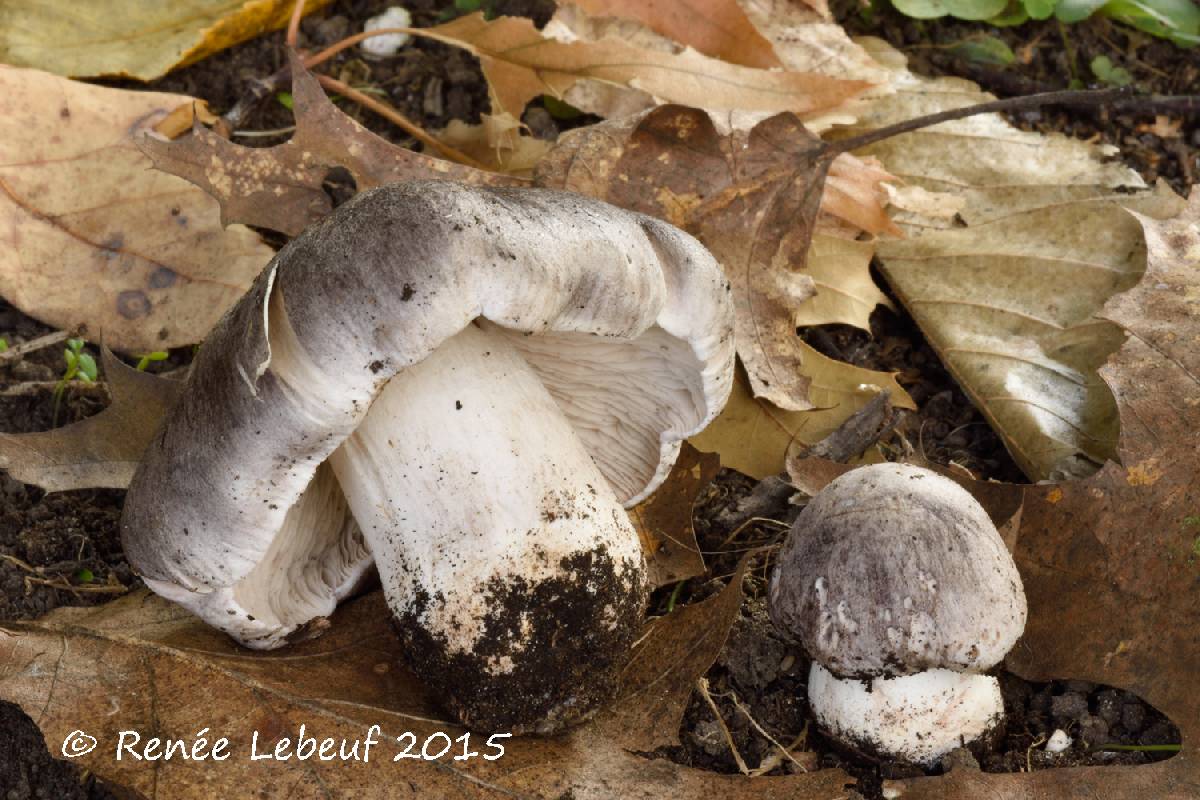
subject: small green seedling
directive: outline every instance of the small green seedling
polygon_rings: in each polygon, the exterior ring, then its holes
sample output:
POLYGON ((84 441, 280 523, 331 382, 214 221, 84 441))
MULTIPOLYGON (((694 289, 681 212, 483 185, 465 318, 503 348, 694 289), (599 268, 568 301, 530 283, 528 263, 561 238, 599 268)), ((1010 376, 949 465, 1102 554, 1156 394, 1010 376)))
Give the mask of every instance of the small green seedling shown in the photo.
POLYGON ((0 336, 0 353, 7 351, 9 347, 6 338, 0 336))
POLYGON ((80 568, 75 574, 75 579, 77 583, 84 584, 92 583, 95 579, 94 573, 90 570, 86 568, 80 568))
POLYGON ((293 110, 294 106, 294 102, 292 94, 286 91, 281 91, 275 94, 276 100, 284 107, 289 110, 293 110))
POLYGON ((917 19, 929 19, 950 16, 966 20, 984 21, 997 26, 1018 25, 1030 19, 1045 20, 1053 16, 1061 23, 1075 23, 1097 14, 1185 47, 1200 43, 1200 7, 1191 0, 891 0, 896 9, 907 16, 917 19))
POLYGON ((89 383, 94 382, 98 374, 96 362, 91 355, 83 351, 85 341, 80 338, 72 338, 67 340, 67 346, 64 350, 65 370, 54 388, 54 408, 52 418, 52 425, 56 426, 62 398, 68 382, 76 379, 89 383))
POLYGON ((159 362, 168 358, 169 354, 164 351, 156 351, 139 355, 139 360, 136 366, 136 371, 146 371, 151 362, 159 362))
POLYGON ((454 0, 453 4, 442 11, 439 16, 439 21, 444 22, 465 14, 476 12, 482 10, 486 20, 491 20, 498 16, 495 8, 496 0, 454 0))
POLYGON ((548 94, 542 95, 543 105, 547 112, 555 119, 565 121, 576 119, 584 113, 581 110, 558 98, 548 94))
POLYGON ((1102 55, 1096 57, 1091 61, 1090 66, 1093 75, 1102 83, 1112 86, 1123 87, 1132 84, 1133 78, 1131 74, 1123 68, 1114 66, 1108 57, 1102 55))

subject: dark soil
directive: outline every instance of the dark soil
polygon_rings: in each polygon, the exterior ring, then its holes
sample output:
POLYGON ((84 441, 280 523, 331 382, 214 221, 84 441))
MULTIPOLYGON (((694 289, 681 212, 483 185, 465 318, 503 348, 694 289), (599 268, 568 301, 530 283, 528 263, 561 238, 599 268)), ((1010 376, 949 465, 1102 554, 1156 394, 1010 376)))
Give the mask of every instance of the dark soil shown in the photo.
MULTIPOLYGON (((123 492, 103 490, 47 494, 0 474, 0 620, 38 616, 58 606, 101 603, 138 584, 121 554, 117 528, 123 492)), ((1070 27, 1071 57, 1056 27, 1038 24, 995 32, 1019 54, 1019 63, 1003 70, 958 60, 943 46, 979 32, 983 26, 945 22, 917 24, 883 7, 867 22, 855 0, 834 0, 842 20, 852 32, 881 35, 906 51, 918 72, 968 76, 1001 96, 1062 87, 1100 53, 1132 72, 1140 88, 1164 94, 1185 92, 1200 82, 1195 54, 1099 22, 1070 27)), ((914 774, 913 768, 874 762, 830 743, 811 722, 804 697, 809 664, 802 651, 782 639, 766 619, 763 600, 769 559, 763 558, 745 583, 748 598, 722 657, 708 674, 711 692, 741 754, 753 769, 776 750, 748 718, 786 745, 795 743, 804 769, 839 765, 860 779, 860 793, 877 798, 882 779, 914 774)), ((1068 680, 1039 685, 1001 674, 1009 717, 1000 745, 955 761, 958 767, 1000 771, 1083 764, 1138 763, 1162 756, 1143 753, 1104 753, 1087 749, 1100 743, 1163 744, 1179 742, 1177 730, 1155 710, 1128 693, 1068 680), (1045 754, 1039 742, 1057 727, 1068 731, 1076 744, 1058 757, 1045 754)), ((880 309, 872 318, 872 336, 842 325, 804 331, 808 342, 826 354, 869 368, 894 370, 920 407, 897 428, 907 442, 929 461, 959 464, 983 479, 1024 480, 996 437, 951 378, 909 317, 880 309)), ((389 102, 423 128, 438 129, 455 119, 476 123, 487 106, 487 91, 475 58, 453 48, 419 39, 390 61, 368 61, 354 48, 332 59, 322 70, 355 86, 381 91, 389 102)), ((1106 116, 1101 112, 1047 110, 1019 115, 1017 125, 1104 139, 1122 147, 1123 157, 1149 180, 1162 175, 1180 191, 1200 173, 1198 117, 1170 116, 1157 130, 1178 135, 1157 136, 1145 128, 1155 123, 1155 113, 1106 116)), ((694 520, 700 544, 708 553, 710 572, 677 588, 674 603, 694 602, 717 592, 747 549, 781 543, 792 508, 780 505, 772 514, 781 524, 753 524, 736 532, 722 521, 755 484, 726 469, 697 505, 694 520)), ((33 723, 13 706, 0 702, 0 741, 0 799, 112 797, 65 762, 51 760, 33 723)), ((283 33, 277 32, 246 43, 155 82, 149 88, 203 97, 218 115, 231 109, 254 82, 284 67, 283 33)), ((0 432, 31 432, 53 427, 52 386, 64 368, 61 343, 14 361, 0 361, 0 432), (2 394, 15 386, 34 382, 42 386, 17 398, 2 394)), ((682 746, 665 755, 687 764, 724 772, 737 771, 729 747, 704 701, 694 697, 681 729, 682 746)), ((301 46, 313 51, 361 29, 364 20, 392 4, 390 0, 348 0, 303 21, 301 46)), ((241 133, 287 129, 292 123, 290 111, 270 97, 237 126, 241 133)), ((50 331, 0 301, 0 334, 12 346, 50 331)), ((59 413, 58 424, 85 418, 107 404, 104 391, 68 390, 59 413)), ((496 12, 528 15, 543 24, 554 8, 551 0, 496 0, 496 12)), ((353 104, 340 106, 373 130, 396 143, 419 147, 399 129, 353 104)), ((443 0, 409 0, 415 26, 435 24, 448 4, 443 0)), ((537 135, 553 138, 564 125, 534 103, 524 118, 537 135)), ((271 136, 235 136, 241 144, 264 146, 285 141, 286 132, 271 136)), ((673 591, 668 587, 652 599, 654 613, 664 613, 673 591)), ((158 371, 187 362, 188 352, 150 368, 158 371)), ((775 772, 800 769, 784 759, 775 772)))

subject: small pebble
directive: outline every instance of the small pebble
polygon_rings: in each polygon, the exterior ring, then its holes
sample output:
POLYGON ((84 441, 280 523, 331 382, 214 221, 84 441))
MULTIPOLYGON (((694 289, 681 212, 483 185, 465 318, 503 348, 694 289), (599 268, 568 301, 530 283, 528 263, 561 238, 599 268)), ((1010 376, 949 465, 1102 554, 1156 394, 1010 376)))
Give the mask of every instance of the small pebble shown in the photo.
MULTIPOLYGON (((408 33, 399 33, 395 34, 385 34, 369 38, 361 42, 360 46, 367 58, 380 59, 393 56, 412 38, 408 33)), ((410 12, 403 7, 393 6, 381 14, 367 20, 363 30, 370 31, 391 28, 411 27, 412 21, 410 12)))
POLYGON ((1058 754, 1070 748, 1073 739, 1062 729, 1056 729, 1051 735, 1045 745, 1045 752, 1053 754, 1058 754))
POLYGON ((1089 715, 1080 720, 1079 737, 1086 745, 1093 748, 1109 742, 1109 726, 1101 717, 1089 715))

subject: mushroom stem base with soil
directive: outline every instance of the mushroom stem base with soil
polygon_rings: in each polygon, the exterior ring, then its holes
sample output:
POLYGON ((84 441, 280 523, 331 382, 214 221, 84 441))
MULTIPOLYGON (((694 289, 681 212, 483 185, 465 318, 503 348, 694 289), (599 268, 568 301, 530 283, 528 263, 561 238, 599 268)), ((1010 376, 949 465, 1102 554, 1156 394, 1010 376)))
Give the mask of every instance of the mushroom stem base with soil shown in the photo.
POLYGON ((640 541, 617 497, 541 380, 503 334, 470 325, 425 360, 394 377, 375 400, 365 419, 330 459, 377 566, 411 664, 465 724, 480 730, 550 732, 579 720, 609 696, 640 625, 647 592, 640 541))

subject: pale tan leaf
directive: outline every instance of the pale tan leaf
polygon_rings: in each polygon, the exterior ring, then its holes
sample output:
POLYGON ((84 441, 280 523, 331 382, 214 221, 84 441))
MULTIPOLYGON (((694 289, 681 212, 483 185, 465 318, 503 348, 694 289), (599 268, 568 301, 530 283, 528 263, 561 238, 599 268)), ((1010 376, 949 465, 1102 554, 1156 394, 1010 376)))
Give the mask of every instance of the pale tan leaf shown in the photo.
POLYGON ((787 69, 851 77, 878 85, 871 93, 887 92, 888 73, 860 44, 853 41, 841 26, 830 21, 825 0, 814 0, 810 4, 799 0, 738 0, 751 22, 773 46, 775 52, 787 69))
MULTIPOLYGON (((0 4, 0 63, 42 69, 70 77, 119 76, 149 81, 159 77, 174 67, 184 66, 250 38, 286 25, 294 4, 292 0, 175 0, 149 3, 132 0, 7 0, 0 4)), ((306 0, 306 13, 326 5, 329 0, 306 0)))
POLYGON ((98 413, 79 422, 49 431, 23 434, 0 434, 0 466, 13 478, 49 491, 63 491, 87 488, 126 488, 161 420, 179 395, 183 383, 135 370, 121 362, 106 349, 102 353, 103 376, 111 396, 110 405, 98 413))
POLYGON ((722 465, 759 479, 784 472, 788 451, 796 444, 811 445, 822 440, 873 399, 879 391, 886 391, 893 405, 912 410, 916 405, 891 375, 867 370, 825 358, 815 351, 811 351, 815 373, 811 390, 814 400, 820 400, 822 407, 807 411, 785 411, 754 397, 744 376, 739 374, 724 410, 710 426, 688 441, 699 450, 719 453, 722 465))
POLYGON ((751 24, 745 13, 735 0, 612 0, 574 0, 575 4, 594 17, 622 17, 636 19, 654 31, 683 45, 689 46, 704 54, 729 63, 765 69, 782 67, 770 44, 751 24))
MULTIPOLYGON (((886 141, 867 149, 908 185, 938 193, 939 201, 910 211, 902 218, 908 241, 880 241, 878 254, 885 276, 958 382, 997 430, 1020 467, 1033 479, 1088 474, 1116 453, 1117 420, 1115 403, 1096 371, 1123 340, 1120 330, 1094 316, 1110 296, 1136 283, 1145 264, 1141 229, 1119 206, 1127 203, 1157 218, 1174 213, 1181 202, 1166 196, 1113 195, 1114 187, 1141 187, 1141 180, 1125 166, 1106 162, 1107 149, 1063 137, 1018 131, 993 114, 943 124, 886 141), (944 212, 953 198, 960 205, 953 218, 944 212)), ((875 100, 863 116, 870 126, 991 99, 971 84, 957 79, 925 80, 898 66, 893 79, 895 93, 875 100)))
POLYGON ((533 137, 523 132, 521 123, 510 115, 485 115, 482 124, 470 125, 459 120, 453 120, 438 135, 441 140, 470 156, 481 164, 500 173, 529 178, 537 164, 553 146, 555 142, 533 137))
POLYGON ((192 98, 178 95, 117 90, 75 82, 37 71, 0 66, 0 295, 33 317, 65 330, 86 324, 89 335, 118 350, 151 351, 197 342, 244 291, 273 254, 254 232, 240 226, 221 228, 218 205, 203 192, 176 177, 157 172, 134 142, 159 121, 192 98))
POLYGON ((493 113, 507 112, 519 117, 528 101, 543 93, 561 97, 581 78, 637 88, 665 101, 721 110, 790 111, 804 116, 837 107, 869 87, 869 83, 808 73, 769 71, 725 63, 688 49, 676 54, 638 48, 616 40, 562 42, 545 36, 526 18, 502 17, 488 22, 478 12, 421 32, 426 36, 466 49, 478 57, 490 86, 493 113))
POLYGON ((869 317, 877 305, 891 306, 890 302, 874 282, 869 273, 871 260, 875 250, 874 243, 843 238, 818 232, 813 238, 807 264, 807 272, 814 282, 815 294, 797 307, 792 322, 799 327, 837 323, 849 324, 870 331, 869 317))

